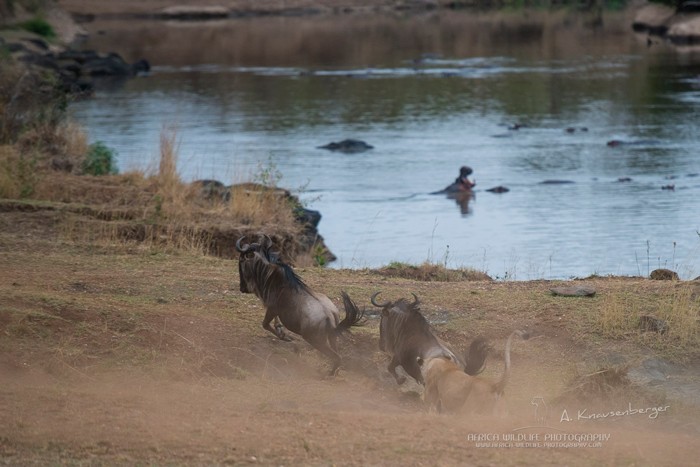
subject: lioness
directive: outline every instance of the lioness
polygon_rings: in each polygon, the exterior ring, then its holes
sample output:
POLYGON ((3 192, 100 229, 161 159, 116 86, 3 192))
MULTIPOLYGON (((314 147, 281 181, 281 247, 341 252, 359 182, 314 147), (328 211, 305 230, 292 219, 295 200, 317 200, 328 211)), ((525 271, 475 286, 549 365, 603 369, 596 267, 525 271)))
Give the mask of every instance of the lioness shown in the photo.
POLYGON ((440 357, 423 360, 419 356, 417 360, 420 367, 425 384, 423 399, 431 411, 450 413, 489 413, 493 415, 505 415, 505 405, 502 397, 510 374, 510 351, 512 338, 516 335, 526 340, 529 336, 527 332, 516 330, 508 337, 505 350, 505 366, 503 375, 500 380, 494 381, 481 377, 470 376, 460 369, 453 361, 440 357))

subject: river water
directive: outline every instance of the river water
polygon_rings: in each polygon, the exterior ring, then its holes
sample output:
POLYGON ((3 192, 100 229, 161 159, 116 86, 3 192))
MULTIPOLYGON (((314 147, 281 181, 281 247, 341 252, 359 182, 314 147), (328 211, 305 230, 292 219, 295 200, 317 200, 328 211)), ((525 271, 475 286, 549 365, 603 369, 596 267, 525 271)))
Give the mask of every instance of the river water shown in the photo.
POLYGON ((154 66, 150 76, 101 84, 94 98, 70 104, 72 113, 87 128, 91 141, 102 141, 117 151, 120 171, 155 167, 161 129, 176 126, 179 140, 179 171, 185 180, 213 178, 229 184, 271 175, 323 215, 319 230, 338 259, 332 267, 353 268, 376 267, 397 261, 419 264, 426 261, 481 270, 496 278, 525 279, 584 277, 592 274, 645 275, 657 267, 673 268, 685 279, 700 275, 700 52, 648 41, 632 32, 629 11, 594 13, 519 11, 515 12, 436 12, 420 15, 345 15, 334 18, 312 17, 251 18, 201 23, 141 21, 100 21, 86 24, 92 35, 84 47, 115 51, 131 62, 145 57, 154 66), (463 164, 474 168, 475 197, 465 204, 431 193, 453 182, 463 164), (375 149, 348 155, 317 148, 347 138, 362 139, 375 149), (496 195, 485 190, 502 184, 511 191, 496 195), (612 147, 605 143, 614 139, 630 143, 612 147), (574 183, 542 183, 550 179, 574 183))

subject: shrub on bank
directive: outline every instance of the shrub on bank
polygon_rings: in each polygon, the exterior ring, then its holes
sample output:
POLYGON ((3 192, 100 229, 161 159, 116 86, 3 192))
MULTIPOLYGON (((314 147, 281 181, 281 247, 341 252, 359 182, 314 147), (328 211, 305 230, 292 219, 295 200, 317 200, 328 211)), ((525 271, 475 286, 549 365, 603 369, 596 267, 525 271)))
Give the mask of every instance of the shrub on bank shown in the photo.
POLYGON ((47 21, 40 17, 36 17, 21 23, 19 26, 23 29, 41 36, 47 39, 52 39, 56 37, 55 31, 51 25, 47 21))
POLYGON ((115 151, 107 146, 103 142, 99 141, 90 145, 84 161, 82 165, 82 171, 84 174, 97 176, 117 174, 118 172, 116 165, 116 156, 115 151))

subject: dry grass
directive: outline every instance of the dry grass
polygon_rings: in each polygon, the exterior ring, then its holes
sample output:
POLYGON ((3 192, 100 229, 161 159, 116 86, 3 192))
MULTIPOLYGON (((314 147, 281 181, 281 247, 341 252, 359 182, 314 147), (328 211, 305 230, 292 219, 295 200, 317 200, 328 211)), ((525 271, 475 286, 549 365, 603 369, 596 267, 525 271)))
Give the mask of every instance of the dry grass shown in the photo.
POLYGON ((224 249, 230 257, 236 238, 245 233, 266 232, 277 237, 293 255, 297 253, 292 241, 301 229, 295 218, 293 200, 285 190, 251 183, 235 185, 228 200, 222 197, 207 198, 199 185, 184 183, 177 172, 178 148, 178 135, 176 129, 167 126, 161 134, 160 155, 158 169, 152 173, 131 172, 120 175, 96 176, 79 176, 64 172, 32 170, 30 163, 23 163, 16 150, 10 146, 0 149, 0 164, 13 169, 2 171, 7 175, 0 178, 0 196, 13 199, 31 195, 32 199, 50 203, 60 203, 51 207, 67 214, 60 219, 59 231, 64 240, 89 245, 103 245, 145 248, 152 251, 171 251, 184 250, 198 254, 220 254, 224 249), (24 185, 30 188, 21 196, 24 185))
POLYGON ((594 316, 594 326, 606 337, 617 339, 632 339, 663 353, 668 355, 683 354, 686 350, 700 347, 700 299, 697 282, 680 283, 674 282, 656 287, 655 300, 650 300, 648 295, 633 291, 605 296, 594 316), (652 316, 666 323, 666 327, 664 333, 645 330, 640 321, 643 316, 652 316))
POLYGON ((20 198, 22 191, 21 175, 23 166, 15 148, 9 145, 0 146, 0 198, 20 198))
POLYGON ((395 277, 423 281, 435 281, 444 282, 493 280, 488 275, 480 271, 472 269, 449 269, 441 265, 432 263, 426 261, 418 266, 404 263, 396 262, 391 263, 387 266, 376 270, 377 274, 387 277, 395 277))

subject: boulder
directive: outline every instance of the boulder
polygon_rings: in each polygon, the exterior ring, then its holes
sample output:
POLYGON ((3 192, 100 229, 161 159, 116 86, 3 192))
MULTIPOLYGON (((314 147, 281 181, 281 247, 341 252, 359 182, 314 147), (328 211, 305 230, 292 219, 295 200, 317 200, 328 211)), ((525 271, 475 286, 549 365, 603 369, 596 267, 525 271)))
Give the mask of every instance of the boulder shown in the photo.
POLYGON ((667 269, 662 268, 654 270, 650 273, 650 279, 655 280, 680 280, 678 274, 674 271, 667 269))
POLYGON ((591 287, 583 286, 564 286, 560 287, 556 287, 549 289, 553 296, 578 297, 590 297, 595 296, 596 292, 595 288, 591 287))
POLYGON ((664 37, 674 44, 683 45, 700 43, 700 1, 690 0, 679 4, 677 9, 667 6, 656 4, 650 4, 643 7, 638 11, 632 25, 633 31, 664 37))
POLYGON ((666 37, 674 44, 696 44, 700 43, 700 14, 694 13, 694 14, 684 15, 685 17, 671 23, 666 33, 666 37))
POLYGON ((502 186, 498 185, 500 186, 493 187, 486 190, 487 192, 498 193, 505 193, 511 191, 506 187, 502 186))
POLYGON ((194 20, 203 20, 227 18, 229 15, 229 10, 221 6, 202 6, 180 5, 168 7, 155 14, 155 16, 162 19, 191 21, 194 20))

